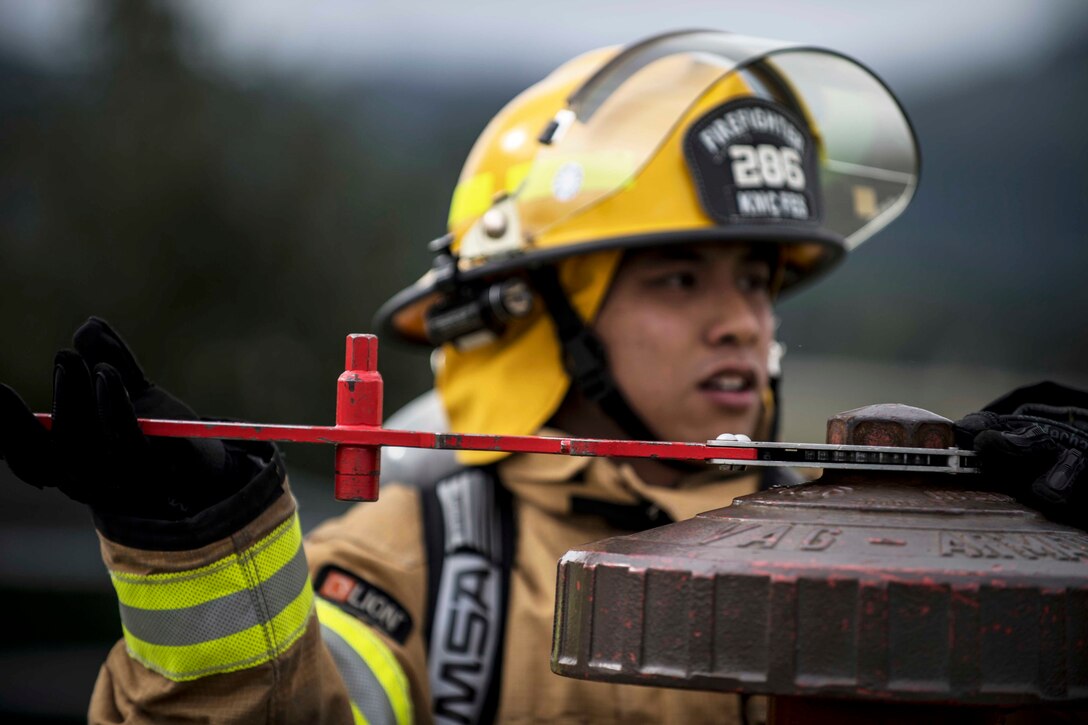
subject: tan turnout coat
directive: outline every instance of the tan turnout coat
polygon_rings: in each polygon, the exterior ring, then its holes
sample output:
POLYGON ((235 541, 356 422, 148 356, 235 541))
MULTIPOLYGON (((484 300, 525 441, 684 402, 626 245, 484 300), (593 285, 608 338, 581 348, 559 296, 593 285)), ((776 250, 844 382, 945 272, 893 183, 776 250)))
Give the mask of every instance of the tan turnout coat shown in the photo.
MULTIPOLYGON (((497 473, 514 498, 517 543, 511 581, 498 721, 506 723, 734 723, 739 722, 739 698, 734 695, 604 684, 558 677, 549 668, 557 561, 565 552, 584 543, 624 534, 595 516, 570 514, 571 495, 618 503, 649 499, 677 521, 730 503, 733 497, 755 491, 757 477, 693 481, 674 489, 646 486, 628 466, 607 460, 519 454, 501 463, 497 473)), ((102 668, 89 709, 91 722, 351 723, 352 717, 346 685, 323 641, 313 613, 304 634, 273 660, 253 667, 182 682, 170 681, 130 657, 123 640, 114 647, 102 668)), ((405 486, 385 485, 378 503, 355 505, 347 514, 324 523, 306 537, 304 548, 312 578, 326 565, 336 565, 381 588, 408 611, 413 625, 403 645, 375 629, 407 677, 416 722, 432 721, 423 628, 425 623, 427 564, 418 490, 405 486)), ((102 539, 103 556, 109 569, 143 574, 194 569, 248 547, 294 513, 294 499, 287 494, 239 533, 192 552, 150 552, 136 550, 102 539)))

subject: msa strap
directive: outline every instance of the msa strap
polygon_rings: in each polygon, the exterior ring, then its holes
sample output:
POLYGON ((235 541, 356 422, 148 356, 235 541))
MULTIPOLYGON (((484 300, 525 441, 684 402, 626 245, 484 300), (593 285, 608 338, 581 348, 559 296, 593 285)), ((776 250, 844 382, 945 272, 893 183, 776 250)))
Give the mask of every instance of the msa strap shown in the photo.
MULTIPOLYGON (((442 725, 495 722, 501 688, 503 648, 516 536, 512 495, 501 485, 492 467, 462 469, 432 484, 421 486, 421 500, 428 561, 428 611, 423 632, 428 645, 428 666, 434 721, 442 725)), ((635 531, 666 524, 672 519, 649 501, 627 506, 577 499, 572 503, 579 512, 597 515, 619 528, 635 531)), ((769 468, 764 472, 762 488, 799 482, 800 477, 786 469, 769 468)))
POLYGON ((512 495, 499 483, 491 468, 467 468, 453 474, 421 490, 427 547, 429 615, 425 630, 428 647, 428 664, 434 722, 442 724, 487 723, 495 720, 501 683, 503 647, 512 563, 515 551, 512 495))

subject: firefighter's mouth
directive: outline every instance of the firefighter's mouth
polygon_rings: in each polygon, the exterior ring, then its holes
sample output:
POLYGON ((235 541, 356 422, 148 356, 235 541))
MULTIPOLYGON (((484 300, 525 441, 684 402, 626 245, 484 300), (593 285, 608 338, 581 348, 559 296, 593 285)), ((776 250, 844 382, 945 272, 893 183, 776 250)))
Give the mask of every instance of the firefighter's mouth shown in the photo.
POLYGON ((751 391, 755 389, 755 376, 751 373, 739 371, 720 372, 704 380, 698 387, 702 390, 713 392, 734 393, 742 393, 751 391))

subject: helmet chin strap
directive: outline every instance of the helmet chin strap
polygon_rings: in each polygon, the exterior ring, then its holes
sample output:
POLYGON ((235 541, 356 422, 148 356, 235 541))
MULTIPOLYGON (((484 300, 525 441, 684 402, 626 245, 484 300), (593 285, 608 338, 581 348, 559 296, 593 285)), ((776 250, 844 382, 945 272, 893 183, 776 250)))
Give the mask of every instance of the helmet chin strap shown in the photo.
MULTIPOLYGON (((533 286, 540 295, 554 323, 563 354, 563 364, 576 390, 588 401, 595 404, 632 440, 660 440, 660 436, 653 431, 631 407, 615 382, 608 365, 607 352, 599 337, 585 323, 571 304, 559 281, 557 267, 545 266, 530 271, 529 275, 533 286)), ((687 474, 704 469, 700 464, 659 458, 658 462, 680 473, 687 474)))
POLYGON ((556 327, 556 333, 562 349, 564 367, 577 391, 588 401, 595 404, 633 440, 657 440, 657 436, 632 409, 616 384, 609 368, 605 347, 599 338, 584 322, 571 304, 559 281, 557 268, 551 265, 530 270, 529 274, 532 285, 540 295, 556 327))

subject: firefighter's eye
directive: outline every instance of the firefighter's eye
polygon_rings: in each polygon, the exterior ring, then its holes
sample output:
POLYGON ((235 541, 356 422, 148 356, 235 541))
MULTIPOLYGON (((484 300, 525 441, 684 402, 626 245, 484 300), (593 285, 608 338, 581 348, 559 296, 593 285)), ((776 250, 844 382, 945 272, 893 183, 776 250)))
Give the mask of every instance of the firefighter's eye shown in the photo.
POLYGON ((686 290, 692 289, 696 286, 698 281, 697 276, 693 271, 687 270, 677 270, 668 273, 659 275, 653 278, 651 282, 653 286, 665 289, 686 290))
POLYGON ((756 292, 769 291, 772 283, 772 275, 769 265, 759 262, 745 264, 738 272, 737 281, 737 285, 740 290, 746 292, 756 292))

